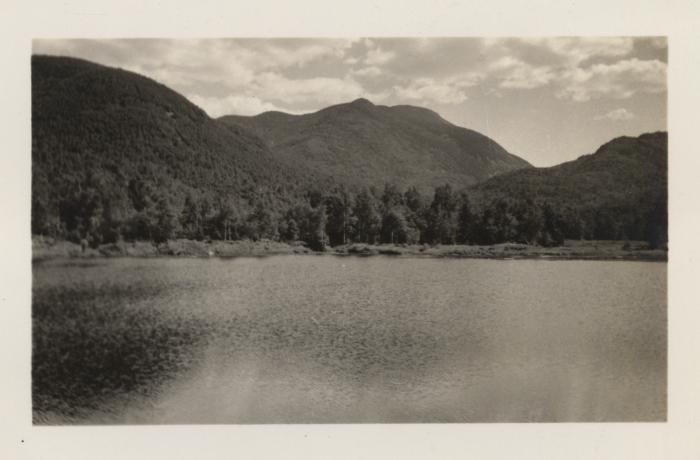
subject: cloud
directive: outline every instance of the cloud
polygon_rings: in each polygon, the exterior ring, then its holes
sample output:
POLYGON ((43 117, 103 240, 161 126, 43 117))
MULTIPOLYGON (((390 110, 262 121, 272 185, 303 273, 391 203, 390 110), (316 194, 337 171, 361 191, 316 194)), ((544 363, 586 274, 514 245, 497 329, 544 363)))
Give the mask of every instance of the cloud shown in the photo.
POLYGON ((381 69, 375 66, 369 66, 371 67, 366 67, 356 70, 352 70, 351 73, 356 76, 365 77, 377 77, 383 74, 381 69))
POLYGON ((291 49, 272 46, 267 46, 263 54, 262 58, 271 60, 275 65, 272 67, 292 67, 290 66, 302 67, 307 64, 316 60, 324 58, 343 58, 346 50, 350 47, 350 42, 341 41, 321 44, 312 44, 291 49))
POLYGON ((628 55, 634 48, 634 39, 631 37, 579 37, 575 38, 567 37, 551 38, 541 39, 543 45, 563 58, 572 65, 577 65, 595 57, 620 57, 628 55))
POLYGON ((585 68, 568 69, 559 79, 563 87, 557 92, 557 97, 577 101, 584 101, 604 97, 619 99, 628 98, 638 93, 660 93, 666 91, 666 64, 658 60, 641 60, 635 58, 616 62, 612 64, 598 64, 585 68))
POLYGON ((367 49, 366 55, 364 59, 364 63, 369 66, 373 66, 380 65, 384 64, 392 60, 397 56, 396 52, 392 51, 385 51, 380 47, 373 41, 369 39, 364 40, 364 44, 367 49))
POLYGON ((626 98, 639 92, 659 92, 665 90, 665 64, 659 60, 641 60, 627 57, 634 51, 635 39, 631 37, 557 37, 513 39, 491 38, 482 40, 488 63, 487 68, 488 76, 501 88, 523 90, 553 85, 558 97, 583 102, 598 97, 626 98))
POLYGON ((430 102, 440 104, 458 104, 466 101, 468 97, 463 89, 468 82, 465 80, 457 80, 440 82, 430 78, 421 78, 415 80, 404 86, 398 85, 394 86, 394 92, 399 98, 425 102, 430 102))
POLYGON ((220 116, 233 114, 240 115, 254 115, 268 111, 281 111, 290 112, 289 110, 281 108, 271 103, 263 101, 257 97, 253 96, 239 95, 232 95, 225 97, 205 97, 194 95, 189 98, 193 103, 205 110, 210 116, 215 118, 220 116))
POLYGON ((396 57, 395 53, 391 51, 384 51, 379 48, 368 51, 364 62, 369 65, 380 65, 388 62, 396 57))
POLYGON ((268 71, 279 71, 289 68, 301 68, 319 60, 343 59, 353 41, 342 39, 303 40, 299 39, 277 40, 249 39, 224 39, 166 40, 162 39, 144 40, 121 39, 120 40, 34 40, 34 52, 54 54, 77 55, 106 65, 127 68, 155 79, 167 85, 179 88, 198 85, 203 82, 222 86, 229 90, 249 85, 258 73, 268 71))
POLYGON ((480 94, 506 97, 516 91, 523 92, 544 87, 560 100, 626 99, 640 93, 660 93, 666 89, 665 39, 661 37, 636 38, 624 37, 562 38, 475 38, 279 39, 215 39, 193 40, 144 39, 92 40, 34 40, 33 51, 37 53, 72 55, 108 65, 125 68, 153 78, 192 99, 197 98, 208 112, 216 114, 226 110, 247 113, 284 107, 299 111, 320 109, 325 105, 361 97, 398 103, 418 101, 424 104, 453 105, 467 100, 472 87, 480 85, 480 94))
POLYGON ((519 59, 509 56, 505 56, 493 62, 492 62, 489 68, 499 81, 500 88, 521 89, 529 89, 536 88, 547 85, 557 77, 555 73, 550 66, 543 66, 535 67, 519 59))
POLYGON ((635 115, 624 108, 619 108, 609 112, 605 114, 594 117, 595 120, 625 121, 630 120, 635 118, 635 115))
POLYGON ((365 90, 358 82, 350 78, 317 77, 302 79, 291 79, 275 72, 267 72, 260 75, 253 83, 253 87, 250 91, 266 100, 277 100, 282 101, 286 104, 328 104, 348 101, 365 95, 365 90))

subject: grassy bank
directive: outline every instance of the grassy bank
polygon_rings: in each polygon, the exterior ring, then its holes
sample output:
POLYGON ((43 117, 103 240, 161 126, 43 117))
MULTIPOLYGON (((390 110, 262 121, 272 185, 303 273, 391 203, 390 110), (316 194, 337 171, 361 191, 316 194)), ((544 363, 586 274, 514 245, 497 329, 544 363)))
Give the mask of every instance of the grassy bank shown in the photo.
MULTIPOLYGON (((485 246, 475 245, 375 245, 355 243, 329 248, 324 254, 367 256, 378 255, 467 258, 490 258, 499 259, 522 258, 606 260, 640 260, 663 261, 667 260, 667 250, 649 249, 647 243, 632 241, 589 241, 567 240, 563 245, 554 247, 509 243, 485 246)), ((319 254, 300 243, 286 243, 267 240, 215 241, 208 242, 180 239, 158 244, 150 242, 124 242, 102 245, 96 248, 83 248, 75 243, 40 237, 33 237, 33 260, 81 257, 146 257, 169 256, 192 257, 255 257, 286 254, 319 254)))
POLYGON ((554 247, 509 243, 483 246, 477 245, 379 245, 351 244, 333 248, 334 253, 346 255, 379 255, 471 258, 515 259, 522 258, 602 260, 644 260, 663 261, 667 260, 667 251, 658 249, 654 250, 648 248, 647 244, 643 242, 605 241, 589 241, 567 240, 563 245, 554 247))
POLYGON ((249 240, 233 241, 214 241, 208 242, 182 239, 172 240, 159 244, 141 241, 131 242, 123 242, 101 245, 96 248, 83 248, 78 244, 70 242, 41 237, 33 237, 32 242, 33 260, 38 260, 58 258, 90 257, 146 257, 169 256, 196 257, 251 257, 284 254, 303 254, 313 252, 301 244, 290 244, 268 240, 254 241, 249 240))

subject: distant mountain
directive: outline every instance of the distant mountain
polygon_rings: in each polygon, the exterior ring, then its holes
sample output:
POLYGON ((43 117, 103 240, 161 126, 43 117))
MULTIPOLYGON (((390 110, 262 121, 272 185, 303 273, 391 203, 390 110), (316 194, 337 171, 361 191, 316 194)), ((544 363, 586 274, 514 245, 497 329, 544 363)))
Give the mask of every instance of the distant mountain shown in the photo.
POLYGON ((534 201, 547 202, 560 209, 566 208, 578 215, 588 228, 583 230, 599 237, 613 239, 644 239, 650 223, 666 227, 668 141, 666 132, 656 132, 634 137, 619 137, 601 146, 596 152, 559 165, 547 168, 531 168, 502 174, 472 187, 469 193, 477 203, 484 206, 498 199, 530 199, 534 201))
POLYGON ((424 191, 445 183, 458 187, 471 185, 500 173, 530 167, 526 161, 509 153, 495 141, 475 131, 453 125, 428 109, 405 105, 389 107, 375 105, 363 98, 349 103, 332 106, 311 114, 294 115, 278 112, 269 112, 251 117, 230 115, 218 119, 229 126, 248 128, 264 140, 279 160, 291 167, 302 167, 312 173, 331 176, 335 182, 350 185, 370 185, 381 186, 388 181, 402 187, 415 185, 424 191))

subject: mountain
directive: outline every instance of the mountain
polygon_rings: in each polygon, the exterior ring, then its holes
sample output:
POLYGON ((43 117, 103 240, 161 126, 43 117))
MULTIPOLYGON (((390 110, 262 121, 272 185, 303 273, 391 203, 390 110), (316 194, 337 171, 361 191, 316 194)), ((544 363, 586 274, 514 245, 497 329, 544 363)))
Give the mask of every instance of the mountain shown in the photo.
POLYGON ((409 106, 379 107, 363 99, 300 116, 271 111, 254 117, 229 116, 214 120, 181 95, 142 75, 73 58, 32 56, 32 232, 97 245, 122 239, 163 241, 177 237, 196 239, 264 239, 302 240, 315 247, 350 241, 432 243, 522 241, 556 245, 562 238, 645 239, 655 246, 665 244, 667 184, 667 137, 665 132, 619 138, 602 146, 596 153, 552 168, 534 168, 480 133, 453 125, 427 109, 409 106))
POLYGON ((77 59, 61 57, 33 56, 31 61, 32 73, 32 132, 33 226, 36 232, 47 226, 63 226, 68 233, 85 223, 76 222, 76 215, 93 212, 89 208, 110 206, 110 214, 131 214, 161 200, 179 208, 188 193, 208 194, 212 200, 221 197, 235 197, 247 200, 268 194, 286 195, 300 174, 281 165, 258 137, 241 128, 223 126, 182 96, 163 85, 138 74, 77 59))
POLYGON ((664 131, 632 137, 619 137, 601 146, 596 152, 553 167, 524 169, 499 175, 472 187, 469 192, 475 203, 485 206, 499 199, 512 200, 531 200, 537 202, 546 202, 560 209, 566 208, 585 224, 584 233, 607 239, 648 239, 649 225, 666 228, 667 192, 668 135, 664 131))
POLYGON ((389 181, 401 187, 417 186, 424 191, 446 183, 459 187, 467 186, 501 173, 531 166, 524 160, 509 153, 495 141, 475 131, 453 125, 428 109, 404 105, 388 107, 375 105, 364 98, 353 102, 332 106, 311 114, 293 115, 280 112, 269 112, 251 117, 230 115, 218 119, 229 126, 248 128, 264 140, 280 161, 291 167, 301 166, 313 173, 330 175, 335 181, 349 185, 369 185, 380 186, 389 181))

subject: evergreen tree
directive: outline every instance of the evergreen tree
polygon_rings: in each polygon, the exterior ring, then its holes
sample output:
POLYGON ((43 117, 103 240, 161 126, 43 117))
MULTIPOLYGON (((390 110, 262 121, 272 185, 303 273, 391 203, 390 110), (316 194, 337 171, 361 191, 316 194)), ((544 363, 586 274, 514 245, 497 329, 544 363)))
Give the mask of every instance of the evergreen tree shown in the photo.
POLYGON ((165 242, 173 237, 177 229, 177 217, 175 209, 164 195, 157 198, 155 209, 155 217, 151 231, 152 239, 156 242, 165 242))
POLYGON ((521 243, 534 244, 541 238, 541 233, 543 229, 544 221, 542 210, 532 199, 528 198, 517 203, 514 210, 517 222, 515 240, 521 243))
POLYGON ((451 187, 448 183, 436 188, 434 192, 434 197, 428 212, 428 233, 427 238, 430 243, 453 244, 456 242, 457 225, 457 218, 456 214, 457 202, 451 187))
POLYGON ((353 213, 356 220, 355 231, 356 229, 356 239, 361 242, 370 243, 375 243, 378 235, 381 223, 381 217, 378 208, 378 204, 375 195, 371 193, 368 189, 362 189, 356 198, 353 213))
POLYGON ((345 244, 348 240, 355 220, 352 214, 353 201, 352 196, 345 187, 338 187, 330 194, 325 198, 325 204, 328 215, 327 232, 329 239, 331 245, 345 244))
POLYGON ((476 218, 473 212, 469 198, 466 193, 462 193, 460 201, 461 203, 459 209, 457 227, 457 242, 463 244, 469 244, 474 242, 476 238, 475 234, 476 218))

